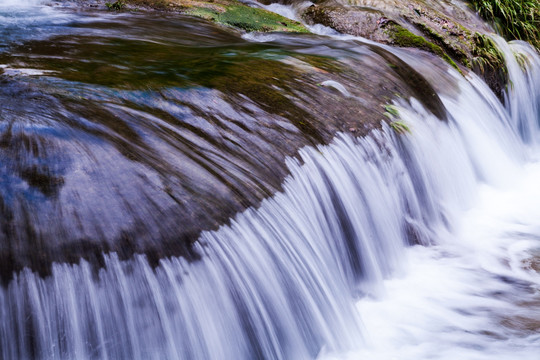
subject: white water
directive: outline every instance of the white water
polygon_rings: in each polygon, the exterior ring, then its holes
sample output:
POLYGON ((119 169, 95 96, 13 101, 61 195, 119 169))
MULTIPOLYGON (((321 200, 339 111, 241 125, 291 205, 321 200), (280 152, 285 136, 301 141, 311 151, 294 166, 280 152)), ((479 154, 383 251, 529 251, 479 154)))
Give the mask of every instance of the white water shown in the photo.
POLYGON ((56 264, 52 276, 44 279, 26 270, 0 292, 0 359, 80 359, 91 358, 114 359, 370 359, 539 359, 540 350, 540 264, 540 210, 540 151, 536 145, 539 138, 540 59, 521 43, 511 47, 529 55, 529 71, 524 74, 505 44, 513 86, 508 96, 509 110, 505 109, 478 78, 463 79, 459 74, 425 70, 427 78, 445 78, 459 85, 459 95, 440 95, 451 116, 448 125, 432 117, 417 101, 398 103, 401 120, 411 128, 411 134, 397 136, 389 127, 369 138, 356 140, 342 134, 329 146, 301 150, 302 162, 290 160, 291 175, 284 184, 284 192, 237 216, 231 225, 201 236, 198 246, 203 260, 191 263, 179 258, 164 259, 154 271, 142 256, 122 262, 113 255, 106 257, 106 267, 96 274, 85 261, 76 266, 56 264), (411 241, 423 244, 408 248, 411 241))
MULTIPOLYGON (((336 353, 325 353, 320 359, 366 359, 381 360, 404 359, 465 359, 470 360, 493 359, 504 360, 540 358, 540 198, 540 152, 537 146, 540 115, 538 108, 540 64, 536 55, 520 42, 511 46, 499 41, 506 54, 513 85, 509 92, 509 111, 496 107, 496 102, 478 79, 471 78, 470 82, 477 87, 476 91, 462 83, 460 99, 442 98, 456 121, 456 125, 477 178, 464 186, 471 191, 464 198, 474 199, 470 206, 452 213, 453 232, 438 233, 434 245, 428 247, 418 246, 406 250, 404 256, 407 266, 404 273, 383 282, 387 294, 381 299, 363 299, 356 304, 357 310, 362 317, 365 328, 370 329, 365 338, 366 344, 361 350, 336 353), (534 70, 524 74, 517 64, 511 50, 526 53, 534 70), (480 91, 485 101, 479 100, 480 91), (524 146, 519 138, 529 145, 524 146)), ((425 142, 424 124, 418 122, 418 115, 401 112, 404 121, 409 123, 419 145, 425 142)), ((460 167, 444 178, 454 181, 470 181, 470 168, 466 166, 467 161, 459 160, 460 167)), ((414 152, 432 155, 445 150, 440 143, 442 137, 434 136, 433 148, 414 152)), ((460 146, 452 148, 454 161, 459 155, 460 146)), ((438 176, 443 172, 437 169, 429 175, 438 176)))
POLYGON ((0 0, 0 51, 9 45, 33 39, 37 39, 50 36, 63 30, 62 25, 74 20, 78 17, 73 14, 64 13, 52 8, 49 1, 41 0, 0 0))
POLYGON ((540 269, 538 260, 540 253, 539 198, 540 162, 527 165, 516 174, 521 177, 513 185, 514 189, 500 189, 484 185, 479 190, 480 194, 477 205, 465 213, 455 234, 441 239, 438 245, 430 247, 415 247, 405 252, 409 266, 402 276, 384 282, 388 294, 380 301, 362 300, 356 305, 366 328, 371 329, 366 338, 366 346, 361 350, 335 354, 328 354, 320 359, 475 359, 538 359, 540 355, 540 269))

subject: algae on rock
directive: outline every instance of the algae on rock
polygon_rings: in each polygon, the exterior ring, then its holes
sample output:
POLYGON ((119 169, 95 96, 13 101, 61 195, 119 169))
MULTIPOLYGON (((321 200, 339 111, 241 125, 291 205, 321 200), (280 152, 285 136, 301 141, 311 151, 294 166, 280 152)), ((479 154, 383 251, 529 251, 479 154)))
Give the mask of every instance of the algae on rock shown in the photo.
POLYGON ((282 31, 287 32, 296 32, 305 33, 309 32, 305 27, 298 22, 288 19, 282 16, 263 9, 255 8, 238 3, 238 4, 227 5, 220 7, 214 6, 210 7, 202 6, 193 6, 187 9, 186 14, 200 17, 217 22, 217 23, 230 26, 250 32, 256 31, 259 32, 282 31))
POLYGON ((166 9, 189 15, 195 16, 224 25, 250 32, 269 32, 273 31, 306 33, 310 32, 300 23, 264 9, 251 7, 236 0, 154 0, 124 0, 134 5, 141 5, 159 9, 166 9))

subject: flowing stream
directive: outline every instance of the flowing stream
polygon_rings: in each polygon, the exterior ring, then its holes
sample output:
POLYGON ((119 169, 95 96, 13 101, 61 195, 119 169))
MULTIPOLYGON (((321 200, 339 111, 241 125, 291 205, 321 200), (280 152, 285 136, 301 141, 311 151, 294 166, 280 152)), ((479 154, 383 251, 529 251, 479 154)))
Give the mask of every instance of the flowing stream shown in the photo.
POLYGON ((392 359, 537 360, 540 354, 540 56, 525 43, 496 40, 506 57, 511 82, 503 104, 475 74, 464 76, 437 59, 398 49, 378 49, 355 38, 282 34, 241 36, 188 17, 74 11, 65 7, 4 1, 0 6, 0 173, 2 286, 0 290, 0 359, 392 359), (394 117, 410 129, 399 133, 389 125, 367 125, 360 120, 388 103, 398 112, 394 117), (387 64, 394 56, 438 96, 428 101, 387 64))

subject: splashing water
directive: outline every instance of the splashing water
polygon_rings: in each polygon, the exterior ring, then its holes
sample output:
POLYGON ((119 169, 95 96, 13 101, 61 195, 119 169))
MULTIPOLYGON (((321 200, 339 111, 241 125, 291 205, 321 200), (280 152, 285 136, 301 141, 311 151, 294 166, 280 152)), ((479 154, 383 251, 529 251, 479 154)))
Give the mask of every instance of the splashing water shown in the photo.
MULTIPOLYGON (((462 94, 458 100, 443 97, 446 106, 456 121, 457 128, 471 162, 473 175, 469 186, 472 192, 464 194, 466 199, 474 199, 471 206, 455 212, 451 222, 454 228, 451 232, 438 232, 434 245, 427 247, 414 247, 405 251, 404 256, 407 262, 406 272, 384 282, 386 293, 383 299, 363 299, 357 303, 357 311, 361 315, 366 329, 366 346, 360 350, 336 354, 327 353, 320 359, 479 359, 537 359, 540 352, 540 251, 539 196, 540 166, 537 147, 539 114, 537 109, 539 64, 537 54, 521 42, 504 46, 513 84, 508 95, 508 110, 502 109, 480 81, 474 78, 469 79, 471 85, 461 83, 462 94), (526 54, 530 66, 526 72, 512 63, 516 51, 526 54), (529 105, 517 110, 514 101, 529 105), (530 145, 524 147, 519 139, 530 145)), ((459 160, 459 169, 452 170, 448 179, 452 181, 468 179, 465 163, 459 160)), ((414 154, 432 154, 442 150, 437 143, 438 150, 417 149, 414 154)), ((405 118, 410 122, 416 137, 417 116, 405 118)), ((444 173, 444 169, 432 169, 431 175, 444 173)), ((445 161, 439 164, 444 168, 451 164, 445 161)), ((455 153, 459 146, 451 149, 455 153)), ((414 139, 421 143, 426 140, 414 139)))

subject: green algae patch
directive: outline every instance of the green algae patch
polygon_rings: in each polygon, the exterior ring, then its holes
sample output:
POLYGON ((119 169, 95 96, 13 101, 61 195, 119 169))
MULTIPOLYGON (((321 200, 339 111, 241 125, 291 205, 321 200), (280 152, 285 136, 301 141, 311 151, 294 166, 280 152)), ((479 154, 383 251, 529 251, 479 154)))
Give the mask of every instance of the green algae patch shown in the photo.
POLYGON ((305 33, 309 32, 302 24, 266 10, 242 5, 218 6, 214 5, 210 7, 200 6, 194 6, 187 9, 186 14, 203 18, 221 24, 237 28, 249 32, 271 32, 276 31, 305 33))
POLYGON ((131 8, 139 6, 161 10, 170 11, 198 17, 210 21, 223 25, 232 27, 249 32, 287 32, 310 33, 301 23, 263 9, 250 7, 236 0, 210 0, 206 1, 192 0, 118 0, 130 4, 131 8))

